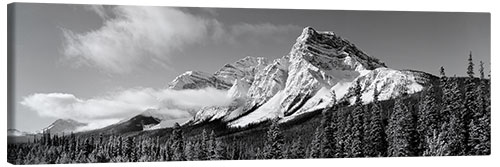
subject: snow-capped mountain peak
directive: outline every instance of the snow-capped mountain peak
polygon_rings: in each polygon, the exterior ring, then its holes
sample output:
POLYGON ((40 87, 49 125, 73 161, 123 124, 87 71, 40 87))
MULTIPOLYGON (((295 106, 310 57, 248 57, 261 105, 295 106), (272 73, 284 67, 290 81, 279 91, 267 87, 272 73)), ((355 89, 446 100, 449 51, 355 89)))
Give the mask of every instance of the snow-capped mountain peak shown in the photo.
MULTIPOLYGON (((332 100, 331 92, 335 92, 338 100, 345 99, 349 101, 352 97, 352 88, 358 80, 362 86, 363 100, 366 104, 372 100, 373 89, 376 85, 381 93, 379 100, 385 100, 398 95, 394 89, 398 86, 405 86, 409 88, 407 93, 419 92, 432 79, 432 75, 426 73, 413 71, 404 71, 387 68, 385 64, 378 59, 370 56, 358 48, 354 44, 332 32, 324 31, 317 31, 310 27, 305 27, 288 54, 273 61, 256 73, 245 96, 241 95, 242 86, 232 86, 230 94, 246 100, 242 103, 226 107, 207 107, 199 111, 194 118, 195 122, 207 120, 221 119, 227 121, 230 126, 244 126, 277 117, 285 118, 284 120, 308 112, 327 107, 332 100)), ((237 80, 236 85, 241 83, 237 80)))
POLYGON ((57 120, 45 128, 44 128, 37 133, 41 133, 46 132, 53 134, 68 133, 72 132, 76 132, 78 129, 87 125, 86 123, 82 123, 71 119, 57 119, 57 120))

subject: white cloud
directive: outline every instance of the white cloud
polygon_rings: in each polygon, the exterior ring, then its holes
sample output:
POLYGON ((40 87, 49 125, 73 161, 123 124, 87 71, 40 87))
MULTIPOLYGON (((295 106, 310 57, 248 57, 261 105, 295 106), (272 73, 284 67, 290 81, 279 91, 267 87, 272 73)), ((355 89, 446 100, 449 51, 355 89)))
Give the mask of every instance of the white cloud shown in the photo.
POLYGON ((161 113, 170 119, 192 117, 191 111, 195 111, 204 106, 218 106, 230 104, 231 100, 227 95, 226 91, 209 88, 197 90, 173 90, 167 89, 161 90, 157 90, 149 88, 136 88, 112 93, 106 96, 87 99, 82 99, 70 94, 57 93, 41 94, 33 94, 24 98, 20 103, 36 112, 43 117, 47 117, 76 120, 90 124, 83 129, 93 129, 103 127, 141 113, 148 109, 152 108, 161 109, 161 113))
MULTIPOLYGON (((215 20, 201 18, 173 8, 157 7, 143 7, 117 6, 111 9, 113 17, 104 21, 103 26, 98 29, 86 33, 78 34, 68 30, 62 30, 65 40, 63 52, 67 59, 74 60, 80 64, 94 66, 104 71, 116 73, 126 73, 131 71, 134 67, 147 60, 159 60, 166 63, 172 52, 181 50, 187 45, 199 42, 215 29, 217 28, 212 26, 217 25, 215 20)), ((93 8, 101 17, 106 18, 108 15, 99 7, 93 8)))
POLYGON ((268 39, 274 37, 273 34, 278 34, 282 32, 288 32, 295 29, 300 30, 298 26, 290 25, 276 25, 268 23, 262 24, 250 24, 244 23, 232 25, 226 25, 214 18, 210 18, 217 14, 216 10, 202 9, 211 13, 202 16, 196 15, 176 8, 160 7, 109 6, 94 5, 87 9, 93 11, 103 19, 103 24, 100 28, 84 33, 75 33, 71 30, 63 29, 64 42, 63 47, 63 53, 67 59, 79 66, 90 66, 109 73, 129 73, 137 67, 149 63, 158 63, 164 67, 169 67, 169 60, 175 53, 195 44, 213 41, 225 41, 231 44, 239 40, 250 40, 255 41, 260 38, 268 39))

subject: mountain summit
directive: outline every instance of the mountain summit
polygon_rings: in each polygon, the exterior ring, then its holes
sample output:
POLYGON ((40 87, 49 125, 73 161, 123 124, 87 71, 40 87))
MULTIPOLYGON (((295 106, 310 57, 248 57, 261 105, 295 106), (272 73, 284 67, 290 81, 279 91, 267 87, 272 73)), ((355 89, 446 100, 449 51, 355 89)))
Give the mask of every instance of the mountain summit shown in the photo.
MULTIPOLYGON (((397 87, 405 87, 408 94, 418 92, 428 85, 433 76, 424 72, 390 69, 380 60, 367 54, 350 42, 334 33, 329 31, 321 32, 309 27, 305 27, 290 51, 287 55, 273 61, 254 74, 253 81, 246 84, 235 81, 228 93, 235 97, 235 103, 230 106, 208 106, 199 111, 193 120, 195 124, 200 122, 221 119, 231 126, 238 127, 245 126, 252 123, 256 123, 277 117, 284 118, 282 122, 288 120, 298 115, 324 108, 332 101, 331 93, 335 92, 337 99, 353 103, 354 101, 352 89, 358 82, 362 86, 362 99, 365 104, 372 101, 374 87, 378 87, 380 94, 379 100, 386 100, 398 96, 397 87)), ((235 75, 232 79, 250 78, 249 74, 242 78, 235 75)))
MULTIPOLYGON (((305 27, 288 54, 280 58, 270 61, 261 57, 246 57, 233 63, 226 64, 219 70, 212 74, 199 71, 188 71, 180 75, 167 85, 170 89, 179 90, 213 88, 221 90, 227 90, 227 96, 234 100, 230 105, 222 106, 206 106, 196 111, 189 111, 195 116, 187 123, 194 124, 210 121, 220 120, 232 127, 242 127, 278 117, 283 121, 290 120, 299 115, 310 112, 323 109, 332 104, 334 91, 337 101, 349 104, 354 104, 354 95, 353 88, 359 83, 362 89, 362 103, 368 103, 372 101, 375 86, 379 92, 379 100, 385 100, 397 97, 400 92, 395 89, 404 88, 407 94, 418 92, 431 83, 434 76, 423 72, 407 70, 397 70, 389 68, 380 60, 367 54, 347 40, 332 32, 326 31, 317 31, 310 27, 305 27)), ((141 125, 139 129, 145 130, 163 128, 170 124, 177 119, 161 116, 160 108, 137 115, 141 118, 151 118, 155 120, 146 126, 141 125)), ((138 124, 130 120, 125 120, 127 125, 138 124)), ((169 107, 182 109, 182 106, 171 106, 169 107)))
POLYGON ((58 119, 45 128, 44 128, 38 133, 47 132, 53 134, 58 134, 75 132, 80 128, 81 128, 87 125, 86 123, 82 123, 71 119, 58 119))

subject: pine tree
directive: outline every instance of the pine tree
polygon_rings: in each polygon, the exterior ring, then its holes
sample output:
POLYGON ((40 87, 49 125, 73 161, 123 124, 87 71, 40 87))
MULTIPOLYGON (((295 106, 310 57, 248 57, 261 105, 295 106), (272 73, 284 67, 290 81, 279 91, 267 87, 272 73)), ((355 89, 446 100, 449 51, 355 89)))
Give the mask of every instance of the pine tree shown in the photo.
POLYGON ((314 138, 311 142, 310 150, 309 154, 309 158, 320 158, 321 156, 321 142, 322 136, 321 127, 317 127, 316 130, 315 135, 314 133, 314 138))
POLYGON ((297 139, 292 141, 292 144, 290 149, 288 153, 289 154, 288 157, 290 159, 299 159, 304 158, 304 149, 301 144, 301 137, 300 137, 297 139))
MULTIPOLYGON (((336 109, 335 105, 334 105, 329 109, 327 109, 323 110, 323 116, 321 122, 320 127, 322 131, 322 136, 320 144, 320 156, 324 158, 332 158, 335 154, 335 142, 336 144, 334 133, 335 133, 332 124, 332 114, 336 109)), ((333 99, 332 103, 335 104, 335 99, 333 99)), ((334 94, 333 92, 333 96, 335 96, 334 94)))
POLYGON ((439 123, 440 121, 439 127, 441 127, 448 122, 449 122, 451 113, 452 112, 444 107, 448 105, 447 103, 451 103, 453 97, 452 96, 452 90, 451 83, 453 82, 450 82, 448 77, 445 74, 444 69, 442 66, 440 72, 441 70, 440 87, 442 92, 441 103, 442 103, 440 113, 439 111, 440 119, 439 123))
POLYGON ((283 152, 284 138, 280 131, 279 126, 278 119, 274 119, 273 121, 272 119, 272 123, 267 132, 267 139, 264 148, 264 154, 265 158, 270 159, 282 159, 283 157, 283 152))
POLYGON ((353 144, 353 120, 352 113, 348 112, 347 115, 347 116, 344 121, 345 123, 342 134, 343 134, 341 146, 340 148, 342 149, 343 155, 340 156, 343 157, 354 157, 353 150, 351 149, 353 144))
POLYGON ((362 157, 364 156, 364 152, 363 150, 364 146, 363 139, 364 132, 363 125, 363 108, 361 98, 362 94, 361 90, 361 86, 359 80, 358 80, 355 87, 354 91, 355 95, 355 101, 353 113, 353 124, 352 128, 353 134, 351 149, 354 157, 362 157))
POLYGON ((370 142, 370 125, 372 114, 371 108, 371 104, 367 104, 369 105, 364 105, 363 110, 363 148, 364 156, 369 156, 374 152, 373 149, 373 143, 370 142))
POLYGON ((205 129, 202 132, 201 136, 200 147, 199 154, 198 156, 200 160, 208 160, 209 158, 209 138, 205 129))
POLYGON ((209 144, 209 156, 210 160, 220 160, 224 158, 223 156, 224 152, 223 149, 222 142, 216 139, 215 133, 212 129, 211 135, 210 133, 209 144))
POLYGON ((467 74, 470 78, 474 78, 474 65, 472 57, 472 52, 470 52, 468 60, 467 74))
POLYGON ((487 89, 486 81, 484 77, 484 64, 481 60, 479 72, 480 74, 480 81, 478 86, 476 89, 476 94, 477 98, 475 100, 477 110, 473 111, 471 115, 471 120, 469 123, 469 137, 468 139, 469 155, 490 155, 489 151, 490 147, 489 142, 490 131, 489 130, 490 128, 489 111, 487 111, 489 108, 489 103, 487 99, 489 99, 489 92, 487 89))
POLYGON ((226 159, 226 154, 225 149, 223 143, 219 140, 215 140, 214 153, 211 158, 213 160, 222 160, 226 159))
POLYGON ((450 155, 464 155, 466 148, 467 144, 466 135, 466 125, 464 121, 465 110, 462 93, 459 88, 458 82, 452 80, 448 80, 450 87, 447 98, 443 98, 443 109, 444 113, 449 113, 449 115, 442 115, 444 116, 451 117, 447 121, 447 134, 445 140, 449 145, 449 149, 450 155))
POLYGON ((329 125, 331 126, 327 126, 324 130, 322 137, 321 148, 321 153, 322 153, 321 157, 324 158, 334 158, 337 152, 336 143, 337 143, 334 134, 335 136, 335 132, 334 125, 332 124, 329 125))
MULTIPOLYGON (((464 135, 467 145, 468 146, 464 148, 466 153, 471 154, 470 149, 476 145, 472 143, 467 143, 472 139, 469 139, 469 132, 474 129, 474 127, 470 127, 470 125, 477 121, 472 121, 475 112, 480 111, 479 107, 477 103, 478 96, 477 87, 474 80, 474 64, 472 60, 472 53, 470 53, 468 61, 468 66, 467 71, 468 77, 465 84, 465 103, 464 105, 465 109, 463 115, 463 120, 465 125, 465 129, 464 135)), ((475 141, 470 141, 473 142, 475 141)))
POLYGON ((385 137, 384 126, 382 116, 382 111, 379 103, 378 98, 379 93, 376 86, 375 85, 373 99, 373 103, 371 111, 372 112, 368 132, 369 132, 368 139, 369 143, 371 143, 371 152, 368 153, 368 156, 382 156, 386 155, 387 146, 385 137))
POLYGON ((417 132, 418 130, 420 144, 418 149, 419 155, 425 151, 425 150, 430 149, 426 141, 429 139, 432 139, 435 134, 440 132, 439 127, 439 105, 437 102, 437 95, 435 87, 432 84, 427 90, 423 97, 420 101, 418 117, 417 124, 417 132))
POLYGON ((386 130, 388 146, 388 156, 394 156, 398 157, 405 156, 413 156, 411 145, 413 135, 412 134, 414 130, 414 126, 412 124, 412 116, 403 100, 405 91, 402 87, 398 88, 403 96, 396 99, 393 110, 390 116, 389 123, 387 130, 386 130))
POLYGON ((184 154, 184 141, 182 129, 178 123, 174 123, 176 124, 174 125, 171 138, 172 138, 172 146, 173 156, 172 160, 177 161, 182 161, 186 160, 184 154))
POLYGON ((423 156, 445 156, 449 155, 447 151, 448 149, 448 144, 447 144, 444 139, 445 132, 443 128, 443 131, 438 132, 438 130, 434 130, 432 134, 434 135, 430 136, 426 136, 426 140, 427 146, 424 152, 423 151, 423 156))
POLYGON ((135 138, 133 137, 128 137, 125 143, 125 145, 123 151, 125 151, 121 154, 123 154, 125 159, 129 162, 135 162, 137 161, 135 153, 135 138))
POLYGON ((194 142, 188 141, 187 140, 186 145, 184 151, 185 157, 186 155, 186 160, 191 161, 196 160, 195 158, 196 156, 194 155, 195 149, 193 143, 194 142))

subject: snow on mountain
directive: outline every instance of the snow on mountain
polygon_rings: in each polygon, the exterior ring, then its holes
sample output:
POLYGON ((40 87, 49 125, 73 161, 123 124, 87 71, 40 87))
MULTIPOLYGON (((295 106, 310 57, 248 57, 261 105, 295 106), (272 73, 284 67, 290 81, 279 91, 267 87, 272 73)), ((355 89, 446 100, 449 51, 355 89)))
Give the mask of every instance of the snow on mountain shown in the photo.
POLYGON ((247 107, 249 109, 261 105, 274 96, 277 92, 281 90, 285 87, 288 76, 288 72, 289 60, 287 55, 283 57, 275 60, 270 64, 260 71, 255 75, 253 83, 249 89, 247 95, 249 99, 251 99, 247 107))
POLYGON ((144 126, 144 130, 150 130, 162 128, 171 127, 177 122, 178 123, 183 123, 192 118, 191 114, 188 112, 176 111, 180 109, 169 109, 165 108, 161 109, 148 109, 138 115, 145 117, 149 117, 152 118, 156 120, 156 122, 149 124, 142 125, 144 126))
POLYGON ((251 57, 249 56, 244 58, 233 63, 227 64, 224 65, 221 69, 213 74, 226 82, 231 83, 236 80, 246 81, 248 83, 246 84, 251 84, 253 81, 255 74, 262 69, 267 66, 268 62, 269 61, 265 58, 261 57, 251 57))
MULTIPOLYGON (((256 74, 254 83, 247 94, 250 100, 250 106, 259 108, 229 123, 229 125, 239 127, 277 117, 286 118, 282 120, 289 120, 298 115, 327 107, 332 101, 331 92, 335 91, 337 100, 350 99, 352 104, 353 95, 352 89, 358 79, 362 85, 362 99, 366 104, 373 100, 373 89, 376 85, 380 93, 380 101, 399 96, 397 88, 401 86, 407 88, 407 93, 414 93, 423 89, 429 82, 432 75, 423 72, 388 69, 385 64, 377 59, 368 55, 359 49, 355 45, 331 32, 319 32, 307 26, 296 41, 289 54, 278 60, 282 66, 274 66, 274 71, 269 70, 274 63, 265 68, 262 74, 256 74), (257 80, 260 76, 265 79, 257 80), (272 79, 266 78, 272 75, 272 79)), ((248 106, 245 110, 251 110, 248 106)))
POLYGON ((318 32, 310 27, 306 27, 298 38, 290 53, 290 60, 289 73, 284 91, 286 95, 281 103, 281 109, 285 116, 290 115, 302 108, 305 103, 323 87, 330 87, 336 84, 341 80, 345 80, 349 81, 359 76, 367 71, 380 67, 386 66, 377 59, 368 56, 363 52, 358 49, 348 41, 337 36, 331 32, 318 32))
POLYGON ((212 74, 207 73, 199 71, 188 71, 178 76, 169 84, 169 88, 176 90, 189 89, 200 89, 208 87, 213 87, 213 88, 226 90, 231 88, 232 85, 235 80, 240 80, 245 82, 250 85, 253 81, 255 74, 267 65, 267 59, 260 57, 244 57, 246 58, 237 61, 233 63, 224 65, 221 69, 212 74))
POLYGON ((45 128, 44 128, 37 133, 41 133, 46 132, 53 134, 57 134, 66 133, 76 132, 78 129, 87 125, 86 123, 82 123, 71 119, 57 119, 57 120, 45 128))
MULTIPOLYGON (((415 93, 421 91, 425 87, 429 85, 433 77, 432 75, 423 72, 406 70, 396 70, 388 68, 378 68, 365 75, 358 78, 354 81, 351 87, 354 87, 358 81, 361 85, 362 91, 362 99, 363 103, 368 103, 373 101, 373 96, 375 85, 379 92, 378 96, 379 100, 387 100, 394 97, 400 96, 400 91, 398 91, 398 87, 403 87, 404 93, 409 94, 415 93)), ((355 99, 353 92, 349 92, 344 96, 344 99, 349 99, 350 104, 353 104, 355 99)))
MULTIPOLYGON (((247 57, 231 64, 227 64, 213 74, 189 71, 177 77, 169 84, 171 89, 197 89, 212 87, 219 89, 228 90, 227 96, 232 98, 233 102, 226 106, 206 106, 197 111, 190 123, 196 124, 206 121, 222 120, 232 127, 241 127, 278 117, 284 121, 289 120, 298 115, 325 108, 332 104, 332 91, 336 94, 337 101, 348 100, 352 105, 354 97, 353 88, 359 80, 362 88, 362 99, 365 104, 372 101, 374 87, 377 86, 380 93, 379 100, 385 100, 399 96, 398 88, 403 87, 410 94, 420 91, 429 84, 433 76, 423 72, 407 70, 397 70, 388 68, 383 62, 366 54, 353 44, 332 32, 323 32, 317 31, 310 27, 306 27, 298 38, 288 54, 269 63, 267 59, 261 58, 247 57)), ((162 126, 154 125, 145 129, 159 128, 162 126)))
POLYGON ((7 136, 25 136, 30 135, 30 133, 21 131, 16 129, 7 129, 7 136))
POLYGON ((178 76, 169 84, 169 88, 176 90, 189 89, 200 89, 208 87, 212 87, 218 89, 228 89, 232 86, 231 83, 229 83, 211 74, 199 71, 188 71, 178 76))
POLYGON ((248 83, 246 79, 244 78, 240 78, 242 79, 235 79, 233 83, 233 85, 228 91, 228 96, 234 98, 246 98, 246 96, 251 85, 250 84, 252 83, 248 83))
POLYGON ((278 117, 283 117, 283 113, 281 112, 280 111, 280 103, 285 95, 283 91, 279 91, 279 92, 274 95, 274 96, 261 106, 254 111, 242 117, 231 122, 229 122, 229 126, 236 127, 242 127, 252 123, 256 123, 264 121, 270 119, 278 117))

